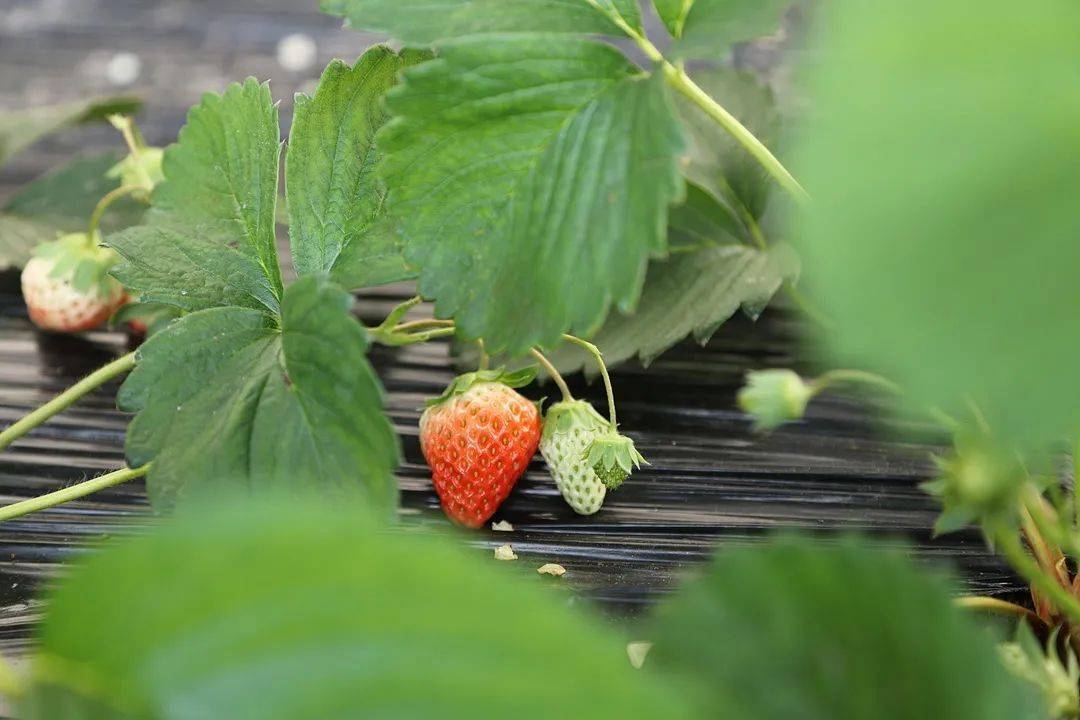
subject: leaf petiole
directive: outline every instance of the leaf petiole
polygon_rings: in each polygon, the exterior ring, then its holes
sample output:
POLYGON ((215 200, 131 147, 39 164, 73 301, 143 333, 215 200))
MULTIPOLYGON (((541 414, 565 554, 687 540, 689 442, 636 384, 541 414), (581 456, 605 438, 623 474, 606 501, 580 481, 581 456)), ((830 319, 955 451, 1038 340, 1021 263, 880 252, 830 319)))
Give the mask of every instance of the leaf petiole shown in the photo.
POLYGON ((62 393, 14 423, 0 433, 0 450, 67 408, 79 399, 104 383, 132 369, 135 365, 135 353, 131 352, 105 365, 73 385, 62 393))
POLYGON ((610 12, 593 0, 587 0, 593 7, 607 15, 626 35, 632 39, 649 59, 659 65, 668 83, 700 108, 726 131, 754 157, 771 176, 800 204, 807 203, 811 199, 806 191, 772 152, 746 127, 691 79, 683 67, 675 65, 668 61, 650 40, 632 27, 616 12, 610 12))
POLYGON ((138 468, 123 468, 51 493, 18 502, 0 508, 0 523, 12 519, 73 500, 81 498, 98 491, 146 475, 152 465, 148 463, 138 468))

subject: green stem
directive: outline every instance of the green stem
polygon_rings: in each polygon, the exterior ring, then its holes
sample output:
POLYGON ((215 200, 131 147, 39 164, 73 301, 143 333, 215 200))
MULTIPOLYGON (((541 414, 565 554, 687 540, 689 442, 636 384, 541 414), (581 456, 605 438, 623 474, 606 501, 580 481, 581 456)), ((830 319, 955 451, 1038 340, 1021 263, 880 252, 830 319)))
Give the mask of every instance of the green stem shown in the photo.
POLYGON ((609 419, 610 426, 613 431, 617 431, 617 422, 616 407, 611 380, 601 352, 597 346, 590 342, 569 334, 564 334, 563 338, 568 341, 578 345, 592 355, 598 366, 604 383, 608 401, 609 419))
POLYGON ((443 327, 445 328, 454 327, 454 322, 451 320, 427 319, 422 319, 399 324, 394 327, 389 331, 393 333, 404 332, 410 332, 422 328, 443 327))
POLYGON ((94 239, 97 235, 101 219, 105 211, 113 202, 122 197, 144 189, 138 186, 130 185, 124 185, 116 188, 110 191, 100 199, 91 214, 88 226, 88 231, 87 235, 89 243, 96 243, 94 239))
POLYGON ((131 352, 121 357, 95 371, 66 390, 62 393, 14 423, 0 433, 0 450, 4 449, 14 441, 70 406, 79 399, 94 389, 119 375, 131 370, 135 364, 135 353, 131 352))
POLYGON ((478 370, 482 371, 490 369, 490 357, 486 351, 485 345, 483 339, 478 339, 477 342, 480 356, 478 366, 478 370))
POLYGON ((572 402, 574 399, 564 379, 551 362, 537 349, 533 348, 530 352, 535 357, 559 388, 564 402, 572 402))
POLYGON ((662 68, 666 78, 673 87, 697 105, 708 115, 720 125, 760 163, 795 200, 801 204, 807 203, 811 199, 805 190, 768 148, 730 113, 715 101, 696 84, 683 69, 677 67, 663 59, 662 68))
POLYGON ((610 12, 596 4, 595 0, 588 0, 592 5, 605 14, 625 33, 632 39, 649 59, 660 65, 669 84, 698 106, 722 127, 754 157, 780 184, 799 203, 809 202, 809 196, 793 176, 756 136, 695 83, 681 66, 674 65, 641 33, 632 27, 617 13, 610 12))
POLYGON ((145 475, 151 467, 149 463, 138 468, 123 468, 54 492, 8 505, 0 508, 0 522, 5 521, 80 498, 98 491, 145 475))
POLYGON ((994 533, 995 544, 1015 570, 1033 586, 1050 599, 1058 610, 1067 616, 1072 623, 1080 622, 1080 602, 1053 578, 1043 572, 1032 556, 1024 549, 1017 535, 1012 529, 994 533))
POLYGON ((849 369, 836 369, 825 372, 809 383, 815 395, 830 386, 839 383, 855 383, 873 386, 897 394, 902 394, 902 390, 898 384, 879 375, 865 371, 849 369))

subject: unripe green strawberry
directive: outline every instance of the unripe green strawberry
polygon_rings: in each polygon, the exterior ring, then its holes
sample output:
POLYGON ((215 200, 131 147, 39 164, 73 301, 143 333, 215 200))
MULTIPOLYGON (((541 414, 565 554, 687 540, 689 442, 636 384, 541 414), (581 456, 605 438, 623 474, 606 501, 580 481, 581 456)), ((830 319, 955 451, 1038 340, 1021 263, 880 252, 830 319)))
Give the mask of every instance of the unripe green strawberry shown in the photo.
POLYGON ((21 277, 22 290, 31 320, 42 329, 57 332, 78 332, 93 329, 104 323, 125 302, 126 296, 120 284, 108 274, 108 269, 118 260, 114 251, 101 247, 84 233, 73 233, 37 247, 31 260, 26 264, 21 277))
POLYGON ((588 402, 577 400, 554 403, 547 411, 539 447, 560 492, 568 504, 579 514, 587 515, 596 513, 603 504, 607 489, 604 483, 587 460, 586 453, 593 441, 610 432, 610 424, 588 402))
POLYGON ((642 456, 636 449, 632 440, 614 430, 610 430, 592 442, 586 450, 586 461, 609 490, 616 490, 642 462, 646 462, 642 456))
POLYGON ((441 397, 431 402, 420 418, 420 441, 423 454, 431 470, 433 483, 445 513, 458 524, 472 528, 483 525, 507 497, 535 454, 540 435, 540 414, 537 406, 512 389, 532 380, 536 371, 531 368, 523 373, 507 373, 497 370, 468 373, 455 379, 441 397))

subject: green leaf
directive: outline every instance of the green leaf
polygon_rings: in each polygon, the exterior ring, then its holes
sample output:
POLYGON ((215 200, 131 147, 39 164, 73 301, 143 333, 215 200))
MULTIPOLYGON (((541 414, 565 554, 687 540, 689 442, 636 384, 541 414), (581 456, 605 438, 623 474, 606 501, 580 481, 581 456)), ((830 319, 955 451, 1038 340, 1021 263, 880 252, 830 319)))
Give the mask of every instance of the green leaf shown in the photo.
POLYGON ((665 607, 651 637, 654 643, 646 669, 687 676, 686 694, 698 703, 701 717, 753 718, 757 720, 859 720, 872 717, 881 720, 925 720, 930 717, 957 720, 1030 720, 1045 717, 1035 696, 999 664, 991 637, 952 605, 950 594, 956 590, 940 578, 918 571, 900 550, 874 549, 853 538, 830 544, 790 538, 772 541, 767 547, 724 551, 703 578, 665 607))
POLYGON ((139 109, 141 102, 133 97, 115 96, 17 110, 0 112, 0 165, 38 140, 65 127, 76 124, 104 120, 108 114, 131 114, 139 109))
POLYGON ((596 34, 621 36, 625 34, 612 19, 620 17, 632 28, 640 32, 642 28, 640 13, 636 0, 321 0, 321 10, 327 13, 344 17, 347 25, 357 29, 385 33, 409 44, 426 45, 439 41, 479 35, 494 35, 525 32, 532 33, 596 34))
MULTIPOLYGON (((8 267, 20 267, 29 259, 32 249, 41 243, 55 240, 61 234, 86 230, 89 216, 102 196, 118 186, 116 180, 107 178, 105 174, 118 158, 114 153, 79 158, 31 182, 19 191, 0 212, 0 269, 8 267)), ((102 219, 101 228, 105 233, 137 223, 142 215, 144 206, 132 200, 122 199, 112 204, 102 219)))
POLYGON ((275 314, 278 310, 277 295, 263 269, 254 258, 221 244, 212 238, 186 234, 162 227, 152 226, 137 226, 106 237, 105 244, 116 250, 124 262, 113 269, 112 274, 143 301, 166 303, 187 311, 223 306, 238 306, 265 310, 275 314))
POLYGON ((681 36, 672 46, 671 54, 673 58, 685 59, 722 60, 733 44, 776 33, 780 28, 784 12, 792 4, 792 0, 694 0, 684 17, 681 36))
POLYGON ((673 38, 677 38, 681 36, 686 16, 695 0, 653 0, 653 4, 660 18, 673 38))
POLYGON ((667 207, 684 193, 677 160, 684 142, 662 77, 645 77, 614 48, 575 38, 507 36, 445 43, 437 59, 407 71, 405 83, 388 93, 388 102, 396 116, 380 133, 391 211, 406 239, 406 259, 421 267, 420 291, 435 300, 439 317, 453 316, 466 338, 482 337, 492 351, 517 355, 537 344, 554 344, 565 330, 588 334, 601 324, 612 302, 629 311, 637 301, 649 257, 665 254, 667 207))
POLYGON ((797 171, 814 200, 799 223, 809 292, 836 324, 829 361, 874 369, 904 385, 912 409, 936 406, 952 413, 974 398, 996 435, 1006 442, 1039 443, 1075 433, 1080 424, 1080 387, 1074 361, 1080 354, 1080 329, 1073 310, 1080 305, 1080 254, 1072 199, 1080 188, 1080 89, 1075 70, 1080 62, 1080 4, 1066 0, 1047 0, 1026 8, 1023 22, 1015 22, 1014 6, 1000 0, 981 5, 978 23, 961 5, 924 0, 886 7, 850 0, 828 4, 820 20, 822 42, 812 93, 814 106, 829 111, 815 114, 804 129, 797 171))
POLYGON ((188 314, 149 340, 140 351, 136 369, 122 387, 119 399, 122 408, 140 413, 131 424, 126 450, 130 464, 137 466, 154 459, 148 478, 148 494, 156 508, 165 509, 192 496, 238 488, 262 491, 272 488, 316 488, 344 493, 361 491, 375 508, 392 508, 397 499, 392 473, 399 455, 393 429, 383 413, 381 387, 365 357, 367 342, 363 329, 351 314, 352 295, 322 279, 311 275, 292 284, 285 292, 279 329, 272 318, 249 308, 216 308, 188 314))
MULTIPOLYGON (((691 141, 690 162, 684 169, 686 176, 716 197, 738 218, 747 212, 755 221, 764 214, 769 191, 772 185, 771 176, 747 150, 695 104, 678 95, 678 108, 691 141)), ((760 140, 768 146, 774 146, 779 135, 780 117, 772 91, 751 74, 722 67, 694 71, 693 79, 708 94, 719 102, 760 140)), ((751 240, 748 228, 739 237, 751 240)))
POLYGON ((594 720, 687 719, 685 703, 661 682, 631 669, 617 635, 552 593, 532 572, 519 574, 437 535, 388 533, 366 518, 362 506, 279 500, 274 503, 246 502, 177 517, 146 535, 114 544, 79 565, 50 598, 33 670, 36 681, 19 714, 29 720, 86 717, 108 720, 129 716, 144 718, 258 718, 262 720, 296 720, 300 718, 433 718, 463 720, 481 717, 539 720, 572 708, 573 715, 594 720), (81 713, 48 714, 50 702, 66 702, 81 713))
POLYGON ((749 234, 744 224, 727 203, 719 201, 707 191, 691 182, 686 184, 686 199, 679 205, 670 208, 668 224, 668 245, 671 252, 687 252, 720 245, 736 244, 743 240, 750 241, 749 234))
POLYGON ((267 86, 249 77, 243 84, 233 83, 223 95, 205 94, 200 104, 189 110, 186 125, 181 129, 177 143, 166 149, 163 167, 166 180, 155 189, 152 202, 155 208, 171 216, 174 224, 186 227, 189 236, 210 239, 237 249, 258 263, 280 298, 282 284, 275 243, 275 205, 277 197, 280 144, 277 110, 267 86))
POLYGON ((388 117, 381 101, 386 91, 395 84, 400 69, 430 58, 428 53, 406 50, 400 55, 381 45, 367 51, 352 67, 339 60, 332 61, 323 74, 314 97, 298 94, 286 161, 286 189, 294 267, 299 275, 330 272, 337 282, 352 290, 376 282, 394 281, 411 275, 401 259, 400 241, 382 221, 386 188, 374 172, 378 158, 373 137, 388 117))
MULTIPOLYGON (((784 279, 798 274, 799 263, 789 246, 779 245, 765 251, 741 245, 722 245, 700 251, 675 255, 665 261, 654 261, 650 266, 641 300, 634 315, 612 314, 592 340, 601 350, 607 364, 615 364, 637 356, 646 365, 667 349, 692 334, 699 343, 706 343, 719 327, 741 307, 755 317, 778 289, 784 279)), ((549 356, 560 370, 571 371, 583 368, 590 375, 596 372, 592 359, 575 346, 563 343, 549 356)))

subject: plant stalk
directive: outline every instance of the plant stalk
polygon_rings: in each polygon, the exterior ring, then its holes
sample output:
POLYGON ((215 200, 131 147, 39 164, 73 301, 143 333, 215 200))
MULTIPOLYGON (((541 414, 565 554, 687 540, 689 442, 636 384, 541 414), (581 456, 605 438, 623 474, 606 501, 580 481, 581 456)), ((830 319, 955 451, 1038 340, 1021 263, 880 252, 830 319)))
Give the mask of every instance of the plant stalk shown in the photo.
POLYGON ((95 243, 94 239, 98 233, 100 222, 104 213, 109 206, 119 198, 129 195, 144 189, 138 186, 132 185, 123 185, 112 190, 105 195, 99 200, 91 214, 88 226, 88 231, 87 235, 89 243, 95 243))
POLYGON ((135 352, 127 354, 100 368, 70 387, 62 393, 14 423, 0 433, 0 450, 4 449, 14 441, 70 406, 79 399, 104 383, 132 369, 135 365, 135 352))
POLYGON ((854 383, 873 386, 898 395, 902 394, 902 389, 898 384, 882 376, 866 371, 851 369, 836 369, 827 371, 813 380, 810 384, 816 394, 828 387, 840 383, 854 383))
POLYGON ((123 468, 51 493, 14 503, 0 508, 0 522, 5 521, 86 496, 103 489, 146 475, 150 468, 149 463, 138 468, 123 468))
POLYGON ((572 395, 564 379, 551 362, 538 350, 538 349, 534 348, 529 352, 535 357, 559 388, 564 402, 569 402, 574 400, 572 395))
POLYGON ((563 334, 564 339, 581 347, 593 356, 599 368, 605 387, 608 404, 609 423, 612 430, 617 432, 617 423, 616 406, 614 398, 613 389, 608 370, 601 353, 599 349, 595 344, 569 334, 563 334))
POLYGON ((647 57, 660 66, 669 84, 698 106, 722 127, 762 165, 797 202, 804 204, 810 200, 809 196, 799 183, 767 147, 747 128, 696 84, 683 69, 669 62, 649 39, 632 27, 617 13, 611 13, 598 6, 594 0, 588 1, 604 13, 629 37, 633 40, 647 57))

